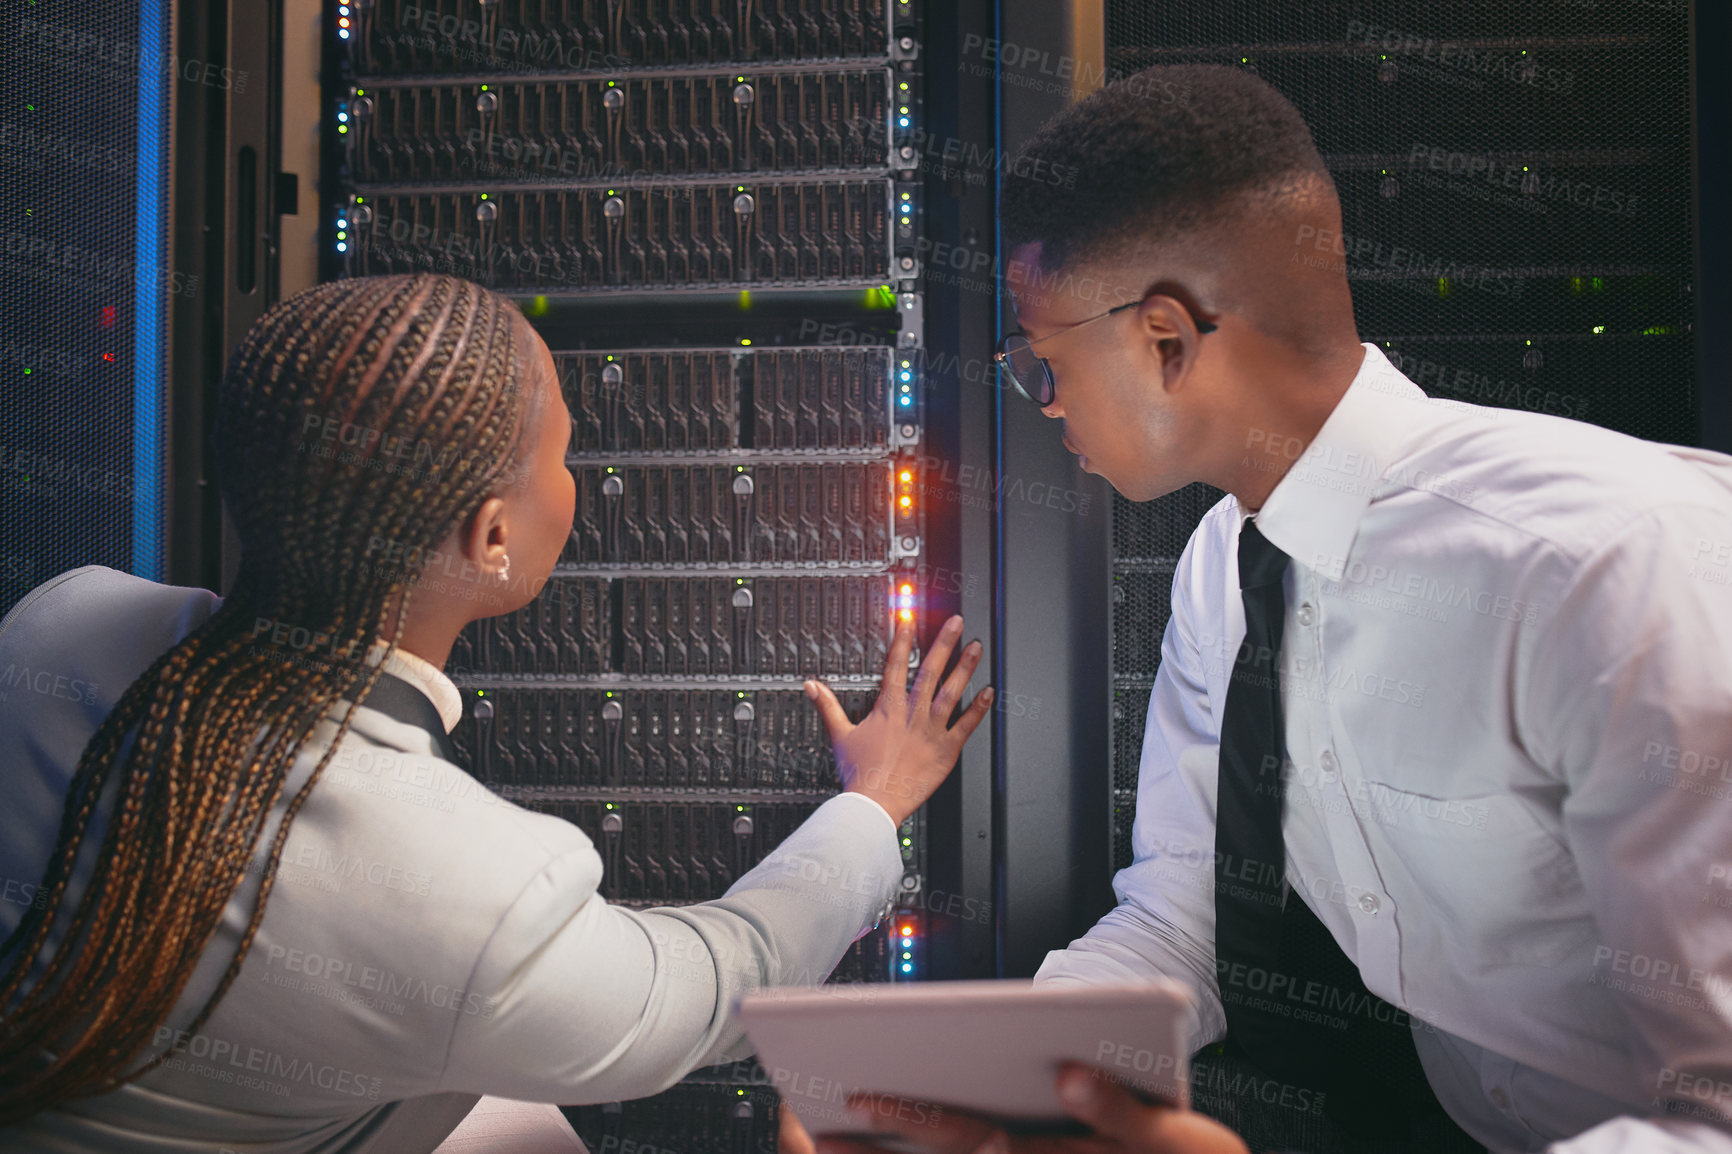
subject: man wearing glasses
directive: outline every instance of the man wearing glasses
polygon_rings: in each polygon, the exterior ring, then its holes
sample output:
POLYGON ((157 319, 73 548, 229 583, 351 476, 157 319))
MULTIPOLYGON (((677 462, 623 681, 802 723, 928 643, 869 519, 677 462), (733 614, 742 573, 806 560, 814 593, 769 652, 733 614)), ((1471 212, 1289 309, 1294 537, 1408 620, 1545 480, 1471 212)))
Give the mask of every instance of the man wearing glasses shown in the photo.
MULTIPOLYGON (((1055 119, 1025 146, 1024 157, 1078 168, 1074 189, 1006 178, 1001 209, 1019 323, 998 358, 1017 387, 1063 426, 1063 443, 1130 500, 1149 500, 1202 480, 1230 494, 1203 518, 1179 561, 1143 746, 1132 865, 1114 879, 1119 905, 1084 937, 1047 957, 1037 981, 1087 983, 1170 975, 1196 990, 1195 1049, 1221 1041, 1258 1088, 1308 1089, 1329 1121, 1293 1127, 1332 1149, 1732 1153, 1732 923, 1721 900, 1732 888, 1732 457, 1641 440, 1558 417, 1430 400, 1356 333, 1335 189, 1300 116, 1272 87, 1235 68, 1159 67, 1099 91, 1055 119), (1190 89, 1181 107, 1142 98, 1155 82, 1190 89)), ((1081 1079, 1083 1116, 1101 1138, 1013 1139, 967 1117, 906 1135, 933 1150, 1243 1150, 1224 1126, 1081 1079)))

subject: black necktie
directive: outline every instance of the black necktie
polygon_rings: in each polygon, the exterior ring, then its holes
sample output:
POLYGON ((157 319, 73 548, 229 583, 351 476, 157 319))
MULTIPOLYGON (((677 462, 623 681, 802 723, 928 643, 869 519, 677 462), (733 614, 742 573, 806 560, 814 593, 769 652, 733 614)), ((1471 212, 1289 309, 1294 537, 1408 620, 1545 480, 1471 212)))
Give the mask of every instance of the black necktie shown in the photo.
POLYGON ((461 765, 455 747, 444 727, 442 719, 433 703, 426 694, 407 682, 389 673, 381 672, 362 705, 382 712, 400 722, 426 730, 432 738, 435 747, 446 761, 461 765))
POLYGON ((1217 964, 1230 1035, 1256 1061, 1269 1052, 1282 1059, 1278 1016, 1257 1011, 1270 974, 1275 972, 1281 938, 1285 857, 1282 827, 1281 769, 1284 747, 1278 668, 1284 613, 1282 580, 1290 558, 1264 538, 1252 520, 1244 522, 1237 555, 1247 631, 1234 663, 1222 718, 1216 837, 1216 936, 1217 964), (1253 974, 1262 993, 1251 992, 1253 974))
POLYGON ((1285 851, 1282 829, 1284 741, 1279 672, 1285 604, 1282 581, 1290 559, 1247 519, 1240 533, 1238 560, 1247 633, 1235 659, 1222 719, 1216 839, 1216 944, 1218 977, 1231 1045, 1269 1073, 1290 1082, 1324 1090, 1327 1114, 1346 1132, 1357 1137, 1385 1139, 1406 1135, 1410 1119, 1441 1112, 1420 1065, 1405 1015, 1368 992, 1355 967, 1300 896, 1284 897, 1285 851))

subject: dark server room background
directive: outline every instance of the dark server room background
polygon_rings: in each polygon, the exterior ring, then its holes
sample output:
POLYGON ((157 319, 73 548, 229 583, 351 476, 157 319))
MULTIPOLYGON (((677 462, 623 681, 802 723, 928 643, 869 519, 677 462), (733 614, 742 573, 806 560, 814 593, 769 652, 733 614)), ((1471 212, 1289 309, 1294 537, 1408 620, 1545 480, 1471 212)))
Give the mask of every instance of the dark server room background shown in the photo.
MULTIPOLYGON (((96 0, 8 7, 3 29, 5 276, 0 295, 0 613, 54 573, 90 562, 221 592, 236 560, 203 455, 215 384, 238 337, 269 304, 320 280, 387 272, 450 271, 512 295, 552 348, 571 413, 578 516, 553 580, 530 608, 471 627, 447 669, 466 697, 454 739, 474 774, 507 798, 575 822, 603 853, 610 901, 653 906, 716 898, 836 789, 829 745, 799 682, 822 676, 856 717, 869 708, 895 622, 913 619, 923 642, 956 611, 985 642, 996 712, 939 796, 901 828, 904 871, 898 913, 854 946, 832 981, 894 982, 1025 975, 1111 906, 1111 872, 1128 864, 1139 749, 1178 553, 1217 492, 1198 487, 1135 505, 1079 471, 1049 423, 999 381, 990 355, 1010 316, 992 206, 1010 156, 1044 119, 1097 86, 1154 64, 1209 61, 1256 71, 1300 107, 1338 184, 1359 331, 1433 396, 1560 414, 1655 440, 1729 449, 1726 316, 1726 10, 1677 0, 1106 0, 354 0, 96 0), (1444 61, 1425 46, 1443 41, 1472 50, 1444 61)), ((778 1099, 763 1070, 749 1062, 700 1071, 656 1098, 567 1109, 590 1149, 626 1140, 693 1154, 774 1150, 778 1099)))

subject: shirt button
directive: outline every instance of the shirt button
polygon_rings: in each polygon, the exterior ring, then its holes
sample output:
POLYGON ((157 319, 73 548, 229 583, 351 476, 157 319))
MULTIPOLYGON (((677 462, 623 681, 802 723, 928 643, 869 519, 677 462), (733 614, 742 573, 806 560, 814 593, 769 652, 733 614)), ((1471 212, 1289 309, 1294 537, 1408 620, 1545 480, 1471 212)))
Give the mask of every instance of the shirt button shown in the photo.
POLYGON ((1311 604, 1307 603, 1303 603, 1299 607, 1296 614, 1297 621, 1302 626, 1308 627, 1313 624, 1315 617, 1315 613, 1311 604))
POLYGON ((1501 1109, 1507 1108, 1509 1104, 1509 1099, 1507 1093, 1500 1087, 1496 1087, 1491 1090, 1489 1095, 1490 1099, 1495 1105, 1501 1109))
POLYGON ((1338 767, 1336 758, 1331 750, 1325 749, 1319 755, 1319 765, 1325 774, 1333 775, 1338 767))
POLYGON ((1365 893, 1358 900, 1358 907, 1367 914, 1375 915, 1380 908, 1379 899, 1373 894, 1365 893))

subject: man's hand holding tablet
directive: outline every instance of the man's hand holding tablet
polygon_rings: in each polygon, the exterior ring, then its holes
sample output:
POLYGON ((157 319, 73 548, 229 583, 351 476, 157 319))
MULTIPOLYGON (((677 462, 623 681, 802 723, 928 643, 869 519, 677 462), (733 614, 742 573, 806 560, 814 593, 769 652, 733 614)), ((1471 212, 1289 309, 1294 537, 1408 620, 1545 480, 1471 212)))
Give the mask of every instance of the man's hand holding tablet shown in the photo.
POLYGON ((1107 986, 1037 985, 1024 981, 875 984, 761 991, 741 998, 737 1012, 784 1104, 783 1148, 805 1154, 813 1147, 795 1114, 830 1148, 844 1152, 891 1150, 966 1154, 990 1139, 1004 1150, 1143 1151, 1195 1149, 1203 1154, 1243 1154, 1245 1147, 1231 1131, 1187 1109, 1189 1063, 1185 1048, 1193 1011, 1189 992, 1178 983, 1160 980, 1107 986))

